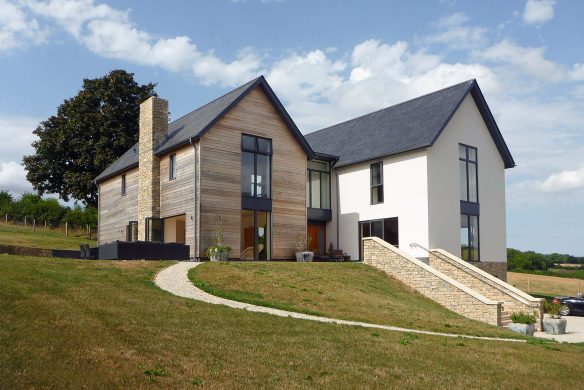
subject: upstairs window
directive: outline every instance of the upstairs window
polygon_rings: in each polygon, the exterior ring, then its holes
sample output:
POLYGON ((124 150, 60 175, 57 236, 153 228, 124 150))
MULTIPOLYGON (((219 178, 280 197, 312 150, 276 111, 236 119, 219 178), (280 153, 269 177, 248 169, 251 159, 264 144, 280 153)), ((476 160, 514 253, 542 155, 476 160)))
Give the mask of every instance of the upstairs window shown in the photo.
POLYGON ((169 180, 173 180, 176 179, 176 154, 173 154, 169 156, 169 180))
POLYGON ((243 196, 262 198, 271 198, 271 167, 272 143, 270 139, 263 138, 244 134, 242 137, 242 146, 241 191, 243 196))
POLYGON ((126 176, 124 173, 121 178, 121 195, 124 196, 126 195, 126 176))
POLYGON ((384 202, 383 179, 383 162, 378 162, 370 165, 370 172, 371 194, 371 204, 379 204, 384 202))
POLYGON ((307 207, 311 208, 330 209, 330 174, 329 163, 320 161, 313 160, 308 162, 307 167, 307 207))
POLYGON ((460 186, 460 200, 468 202, 478 203, 478 183, 477 164, 478 166, 477 157, 477 148, 469 146, 463 144, 459 144, 459 164, 460 186))

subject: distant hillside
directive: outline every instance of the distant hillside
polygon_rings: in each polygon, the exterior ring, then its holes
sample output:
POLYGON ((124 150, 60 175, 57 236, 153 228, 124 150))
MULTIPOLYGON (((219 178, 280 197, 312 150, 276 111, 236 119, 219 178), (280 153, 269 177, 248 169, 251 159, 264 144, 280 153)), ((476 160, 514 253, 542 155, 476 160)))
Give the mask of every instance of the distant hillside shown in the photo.
POLYGON ((578 257, 566 254, 560 254, 556 253, 548 254, 543 254, 532 251, 525 251, 525 252, 508 247, 507 252, 508 270, 512 271, 529 270, 536 270, 545 271, 554 267, 555 264, 577 264, 584 267, 584 257, 578 257))

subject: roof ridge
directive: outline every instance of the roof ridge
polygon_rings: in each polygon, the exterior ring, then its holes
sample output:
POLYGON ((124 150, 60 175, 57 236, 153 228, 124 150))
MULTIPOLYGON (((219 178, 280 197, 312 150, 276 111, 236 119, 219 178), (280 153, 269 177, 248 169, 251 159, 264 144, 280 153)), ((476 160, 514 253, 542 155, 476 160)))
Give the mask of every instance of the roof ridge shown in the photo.
POLYGON ((355 117, 346 120, 326 127, 312 132, 304 135, 308 136, 337 126, 343 124, 351 122, 373 114, 374 114, 393 108, 397 107, 404 104, 413 102, 414 101, 434 94, 439 93, 452 88, 457 87, 464 84, 470 84, 476 82, 476 78, 473 78, 468 80, 439 89, 401 102, 380 109, 355 117))
POLYGON ((260 76, 245 83, 231 90, 201 106, 198 107, 185 114, 169 123, 169 125, 173 124, 173 123, 178 121, 198 111, 203 108, 208 106, 213 103, 238 90, 249 85, 251 85, 260 79, 264 77, 261 74, 260 76))

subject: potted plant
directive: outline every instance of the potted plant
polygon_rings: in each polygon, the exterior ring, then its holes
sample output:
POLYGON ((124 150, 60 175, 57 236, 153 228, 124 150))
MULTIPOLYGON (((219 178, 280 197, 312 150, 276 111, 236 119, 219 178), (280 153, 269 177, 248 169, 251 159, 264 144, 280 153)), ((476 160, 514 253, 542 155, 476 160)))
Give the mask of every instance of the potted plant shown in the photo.
POLYGON ((224 235, 221 220, 216 224, 215 231, 215 239, 216 245, 208 247, 207 251, 207 255, 211 261, 226 261, 228 258, 232 250, 232 248, 224 244, 224 235))
POLYGON ((549 318, 543 318, 543 327, 545 332, 551 334, 565 334, 566 330, 567 320, 562 318, 560 312, 560 302, 551 301, 553 302, 545 301, 545 310, 549 318))
POLYGON ((314 255, 314 253, 310 251, 311 235, 304 235, 299 233, 297 236, 297 246, 299 250, 296 253, 296 260, 299 262, 312 262, 314 255))
POLYGON ((514 332, 526 335, 532 336, 535 332, 536 315, 522 312, 518 312, 516 313, 512 313, 510 317, 511 317, 512 323, 508 325, 508 329, 514 332))

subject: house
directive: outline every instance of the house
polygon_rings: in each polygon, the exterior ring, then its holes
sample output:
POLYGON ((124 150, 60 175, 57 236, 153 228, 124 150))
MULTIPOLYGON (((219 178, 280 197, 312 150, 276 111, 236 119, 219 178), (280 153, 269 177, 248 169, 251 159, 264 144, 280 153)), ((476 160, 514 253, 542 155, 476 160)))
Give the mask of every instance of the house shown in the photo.
POLYGON ((476 81, 472 80, 305 135, 301 133, 263 77, 260 77, 168 124, 168 102, 155 96, 141 104, 139 141, 95 179, 99 189, 99 245, 121 239, 187 243, 194 258, 204 257, 206 248, 214 244, 214 233, 218 223, 223 227, 225 242, 233 248, 231 257, 249 260, 292 259, 297 248, 297 240, 308 233, 313 251, 324 254, 330 245, 341 249, 354 259, 361 258, 361 237, 376 236, 419 258, 428 258, 427 248, 441 248, 474 263, 494 275, 506 271, 505 170, 515 164, 476 81))

